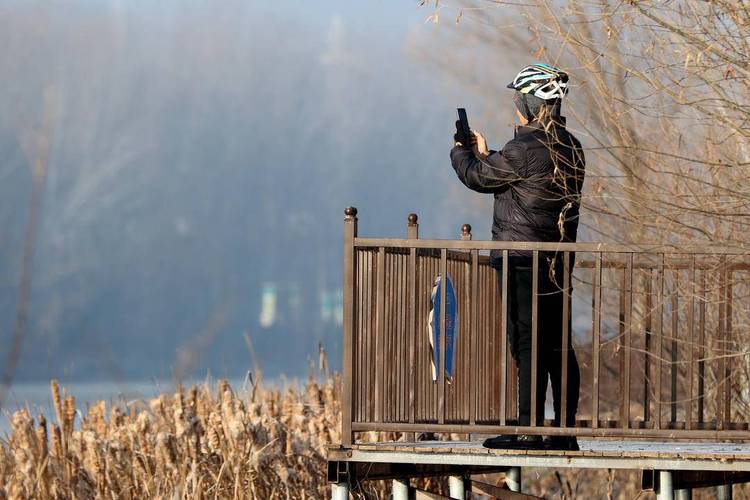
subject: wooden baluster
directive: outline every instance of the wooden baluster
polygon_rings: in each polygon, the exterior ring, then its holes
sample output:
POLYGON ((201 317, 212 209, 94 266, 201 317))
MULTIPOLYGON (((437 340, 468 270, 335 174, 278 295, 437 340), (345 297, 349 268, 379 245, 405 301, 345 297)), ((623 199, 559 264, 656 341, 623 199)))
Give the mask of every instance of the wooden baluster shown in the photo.
POLYGON ((620 428, 630 428, 630 392, 631 385, 630 372, 632 345, 632 285, 633 253, 628 253, 626 260, 626 266, 623 273, 621 292, 620 320, 621 322, 621 343, 623 350, 621 354, 621 393, 620 416, 620 428))
POLYGON ((537 408, 537 401, 538 339, 538 292, 539 270, 539 254, 538 250, 533 250, 532 255, 532 305, 531 332, 532 336, 531 357, 531 390, 530 413, 530 423, 529 425, 533 427, 537 425, 537 411, 544 412, 544 408, 537 408))
POLYGON ((703 424, 705 416, 705 335, 706 315, 706 275, 707 271, 705 269, 701 271, 699 309, 699 311, 698 368, 698 422, 703 424))
POLYGON ((507 389, 508 383, 515 383, 515 380, 510 380, 511 378, 507 361, 508 357, 508 344, 507 331, 508 309, 508 277, 509 255, 508 250, 502 250, 502 256, 503 262, 502 266, 501 303, 501 320, 500 329, 501 333, 500 344, 500 426, 506 425, 508 393, 507 389))
POLYGON ((656 393, 655 397, 656 411, 655 419, 654 423, 655 429, 661 429, 662 413, 661 409, 662 403, 662 392, 663 364, 664 353, 663 344, 663 325, 664 303, 664 254, 660 254, 657 285, 657 306, 658 310, 656 326, 656 330, 658 338, 657 355, 657 370, 656 393))
POLYGON ((728 424, 731 423, 731 405, 732 385, 731 378, 733 357, 731 355, 734 350, 732 344, 733 287, 732 282, 733 273, 727 265, 725 273, 725 293, 726 315, 725 339, 723 352, 726 360, 724 379, 724 419, 728 424))
POLYGON ((561 427, 567 427, 567 407, 568 373, 568 362, 571 337, 570 325, 570 254, 566 251, 563 256, 563 277, 562 298, 563 302, 562 313, 562 340, 561 344, 562 348, 561 357, 561 378, 560 415, 559 415, 561 427))
POLYGON ((385 247, 379 247, 377 253, 376 276, 376 300, 375 329, 375 385, 374 392, 375 414, 374 418, 376 422, 383 422, 383 409, 384 391, 383 387, 384 379, 384 362, 385 354, 384 350, 385 330, 385 247))
POLYGON ((691 290, 688 314, 687 313, 689 339, 688 346, 688 380, 687 389, 688 393, 685 405, 685 429, 690 430, 693 428, 692 415, 694 388, 694 369, 695 333, 694 316, 696 289, 695 255, 692 255, 690 260, 689 269, 689 278, 691 290))
POLYGON ((441 277, 440 298, 440 315, 439 319, 440 325, 440 339, 439 346, 435 346, 439 350, 438 383, 438 423, 445 424, 445 371, 446 349, 446 311, 447 267, 447 249, 443 248, 441 252, 439 273, 441 277))
POLYGON ((719 302, 718 323, 719 321, 716 343, 717 347, 716 352, 718 356, 718 366, 716 389, 716 410, 717 430, 724 430, 724 417, 723 406, 724 400, 723 387, 726 370, 725 347, 726 305, 726 296, 725 292, 726 284, 726 256, 721 256, 719 264, 719 288, 718 292, 719 302))
POLYGON ((344 236, 344 262, 343 307, 344 311, 343 326, 344 339, 343 344, 343 373, 344 381, 342 399, 342 445, 351 446, 353 439, 352 427, 353 393, 353 343, 355 323, 354 303, 355 291, 354 271, 356 263, 356 253, 354 241, 357 236, 357 208, 351 207, 345 209, 344 236))
POLYGON ((673 288, 671 296, 671 360, 670 373, 671 377, 670 392, 670 422, 674 425, 677 419, 677 391, 678 347, 677 338, 679 331, 679 270, 673 269, 673 288))
POLYGON ((645 348, 644 367, 644 386, 643 395, 644 421, 649 422, 651 418, 650 405, 650 397, 649 393, 650 387, 651 366, 652 322, 652 313, 653 305, 652 288, 653 272, 651 268, 648 268, 645 278, 645 314, 644 337, 645 348))
POLYGON ((593 279, 592 300, 592 347, 593 351, 592 358, 592 393, 591 397, 592 409, 592 428, 599 428, 599 389, 600 367, 600 343, 601 321, 602 293, 602 254, 597 252, 593 279))

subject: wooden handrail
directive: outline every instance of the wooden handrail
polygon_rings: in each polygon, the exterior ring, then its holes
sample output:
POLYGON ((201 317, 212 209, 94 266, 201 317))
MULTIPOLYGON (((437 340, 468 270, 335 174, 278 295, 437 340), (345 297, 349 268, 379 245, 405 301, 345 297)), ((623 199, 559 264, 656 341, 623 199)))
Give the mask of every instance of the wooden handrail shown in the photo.
MULTIPOLYGON (((733 369, 741 364, 732 359, 744 354, 733 349, 738 336, 737 326, 749 324, 734 317, 749 312, 733 306, 735 289, 750 280, 750 249, 722 246, 709 248, 644 245, 480 241, 472 239, 470 226, 464 224, 459 240, 419 239, 416 214, 409 215, 406 238, 364 238, 357 236, 357 209, 347 209, 344 242, 344 323, 342 445, 350 446, 360 431, 404 432, 410 440, 419 432, 471 433, 498 432, 541 434, 696 439, 750 439, 749 424, 734 412, 733 369), (573 263, 571 253, 576 253, 574 282, 565 271, 560 290, 574 289, 572 302, 565 300, 561 320, 562 350, 561 427, 535 426, 534 415, 546 409, 535 407, 536 369, 532 369, 531 427, 517 426, 516 369, 508 348, 508 265, 511 255, 519 250, 532 256, 532 276, 540 275, 542 259, 555 252, 566 271, 573 263), (440 341, 436 380, 431 375, 427 323, 432 288, 437 275, 451 276, 457 294, 458 328, 453 381, 445 378, 445 336, 440 341), (575 425, 566 426, 568 318, 590 314, 590 331, 581 331, 581 321, 574 322, 576 351, 586 356, 586 376, 582 378, 582 396, 575 425), (486 251, 499 250, 503 264, 498 278, 486 251), (609 366, 612 355, 620 361, 617 369, 609 366), (590 295, 589 312, 580 304, 590 295)), ((536 314, 532 314, 532 352, 541 349, 536 314)), ((440 322, 445 332, 445 290, 442 286, 440 322)), ((539 310, 535 279, 531 309, 539 310)))
POLYGON ((706 243, 696 244, 692 246, 686 245, 677 246, 669 244, 634 244, 630 245, 586 242, 570 243, 524 242, 478 240, 424 239, 374 238, 356 237, 353 246, 361 248, 386 247, 391 249, 404 248, 425 248, 457 250, 497 250, 555 252, 612 253, 673 254, 680 254, 687 255, 698 254, 706 256, 719 255, 733 255, 744 257, 750 252, 750 248, 731 246, 712 245, 710 251, 706 251, 706 243))

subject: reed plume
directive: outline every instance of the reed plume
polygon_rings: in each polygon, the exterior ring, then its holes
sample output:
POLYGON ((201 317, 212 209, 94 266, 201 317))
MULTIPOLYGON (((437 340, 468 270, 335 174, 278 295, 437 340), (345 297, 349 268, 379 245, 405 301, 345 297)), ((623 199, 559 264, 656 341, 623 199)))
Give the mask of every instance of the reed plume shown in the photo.
POLYGON ((25 408, 11 415, 11 433, 7 443, 0 442, 0 498, 256 498, 260 499, 293 498, 325 498, 328 494, 325 470, 325 449, 332 435, 325 429, 339 426, 337 395, 332 378, 321 385, 312 381, 303 387, 283 391, 266 388, 259 383, 245 393, 234 390, 227 380, 219 381, 217 391, 206 384, 177 389, 173 394, 162 394, 142 405, 133 405, 130 410, 115 404, 109 407, 102 401, 89 404, 85 413, 76 408, 75 397, 65 394, 56 380, 51 381, 50 387, 56 422, 49 426, 44 415, 34 420, 25 408))
MULTIPOLYGON (((281 390, 268 388, 258 384, 244 392, 234 390, 226 380, 220 381, 216 390, 204 383, 170 394, 162 394, 141 405, 131 405, 129 411, 115 403, 108 412, 105 402, 91 403, 76 425, 77 410, 73 396, 61 397, 61 389, 55 380, 50 384, 57 422, 49 426, 44 415, 34 420, 26 409, 16 411, 11 418, 11 432, 7 442, 0 441, 0 498, 15 499, 107 498, 136 499, 144 498, 225 499, 321 499, 330 496, 326 475, 326 448, 340 439, 341 380, 337 373, 319 382, 311 377, 303 387, 281 390)), ((564 482, 573 484, 574 498, 598 498, 582 485, 604 484, 606 479, 595 471, 560 472, 564 482)), ((389 482, 363 482, 354 493, 355 498, 386 498, 390 490, 389 482)), ((614 498, 633 498, 638 486, 638 477, 622 473, 616 478, 614 498)), ((533 492, 541 496, 554 495, 561 479, 549 472, 534 483, 533 492)), ((422 487, 447 494, 447 483, 444 479, 429 478, 416 481, 422 487)), ((399 440, 400 434, 372 432, 358 436, 360 440, 399 440)))

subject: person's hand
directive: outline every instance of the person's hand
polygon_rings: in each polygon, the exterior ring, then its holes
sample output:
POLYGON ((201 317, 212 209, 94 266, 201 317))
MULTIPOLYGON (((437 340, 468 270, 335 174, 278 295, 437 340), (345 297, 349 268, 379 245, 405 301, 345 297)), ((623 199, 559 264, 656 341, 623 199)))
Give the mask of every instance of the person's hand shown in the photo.
POLYGON ((475 154, 483 156, 489 155, 489 151, 486 140, 483 135, 479 132, 471 130, 472 136, 470 139, 470 144, 474 150, 475 154))
POLYGON ((471 137, 466 137, 462 131, 460 125, 460 121, 455 121, 456 128, 456 132, 454 135, 454 144, 457 146, 462 146, 466 147, 470 146, 471 137))

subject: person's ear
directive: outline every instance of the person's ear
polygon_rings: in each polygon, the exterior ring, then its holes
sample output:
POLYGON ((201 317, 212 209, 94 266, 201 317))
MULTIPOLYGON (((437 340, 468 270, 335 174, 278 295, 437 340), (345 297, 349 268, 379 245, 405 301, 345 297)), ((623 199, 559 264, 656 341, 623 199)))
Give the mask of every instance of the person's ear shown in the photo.
POLYGON ((524 117, 518 109, 515 110, 515 111, 521 125, 525 125, 528 124, 528 120, 524 117))

